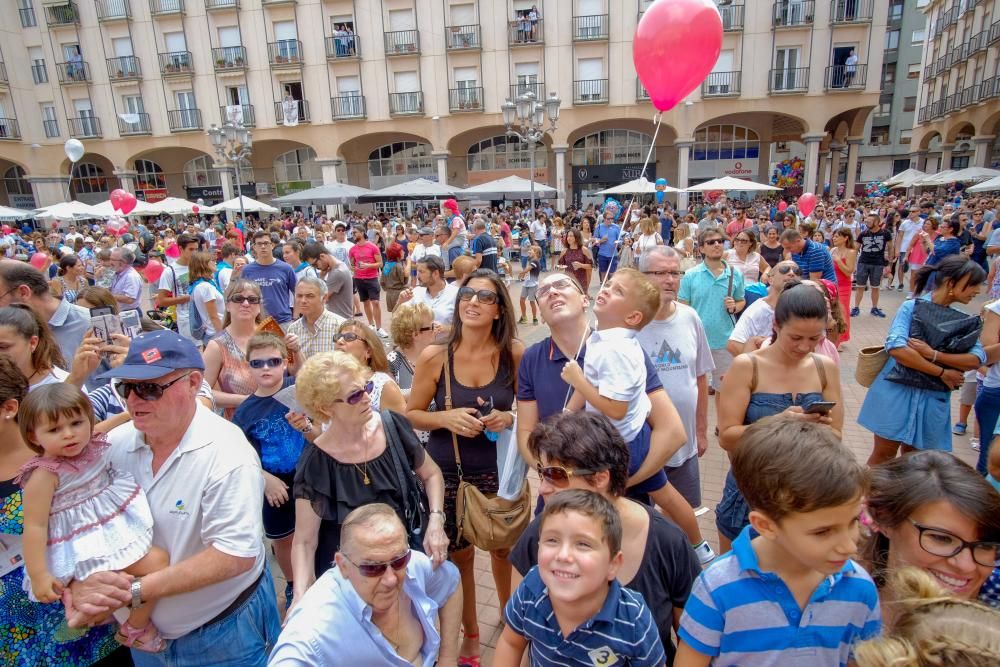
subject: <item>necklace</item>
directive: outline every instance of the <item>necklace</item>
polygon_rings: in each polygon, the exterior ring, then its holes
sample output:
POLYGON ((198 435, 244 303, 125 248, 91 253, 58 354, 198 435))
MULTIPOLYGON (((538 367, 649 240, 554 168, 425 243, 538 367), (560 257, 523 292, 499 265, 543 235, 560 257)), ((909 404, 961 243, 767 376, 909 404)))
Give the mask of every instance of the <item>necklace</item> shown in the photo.
POLYGON ((366 487, 371 484, 371 482, 367 472, 368 465, 369 439, 367 432, 365 433, 365 460, 363 463, 363 467, 355 463, 352 464, 362 476, 363 483, 366 487))

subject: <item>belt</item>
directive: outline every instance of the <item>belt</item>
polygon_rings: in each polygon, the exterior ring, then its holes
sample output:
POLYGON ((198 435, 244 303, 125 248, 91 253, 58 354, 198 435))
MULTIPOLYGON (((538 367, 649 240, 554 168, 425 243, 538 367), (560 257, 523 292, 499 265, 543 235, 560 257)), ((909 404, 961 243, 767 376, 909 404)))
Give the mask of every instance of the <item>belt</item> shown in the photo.
MULTIPOLYGON (((212 619, 201 627, 206 627, 222 621, 229 617, 253 595, 260 584, 264 577, 265 570, 262 571, 258 578, 243 591, 231 604, 212 619)), ((267 563, 263 566, 267 569, 267 563)))

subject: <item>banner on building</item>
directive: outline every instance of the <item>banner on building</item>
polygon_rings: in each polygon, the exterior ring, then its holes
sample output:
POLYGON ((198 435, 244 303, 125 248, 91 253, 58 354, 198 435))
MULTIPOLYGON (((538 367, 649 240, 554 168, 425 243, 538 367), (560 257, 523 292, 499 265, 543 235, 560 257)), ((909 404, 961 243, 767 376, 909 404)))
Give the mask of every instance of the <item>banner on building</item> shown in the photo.
POLYGON ((283 113, 283 125, 287 127, 294 127, 298 125, 299 119, 299 101, 292 99, 286 99, 281 102, 283 113))

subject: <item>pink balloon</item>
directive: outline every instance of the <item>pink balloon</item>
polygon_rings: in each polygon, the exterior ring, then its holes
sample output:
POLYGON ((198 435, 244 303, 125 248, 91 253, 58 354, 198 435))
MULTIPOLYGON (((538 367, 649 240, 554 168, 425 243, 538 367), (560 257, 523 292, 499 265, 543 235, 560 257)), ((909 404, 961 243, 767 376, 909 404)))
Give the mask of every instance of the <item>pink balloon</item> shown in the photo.
POLYGON ((124 196, 122 200, 120 209, 123 215, 127 215, 136 208, 137 202, 135 195, 124 191, 124 196))
POLYGON ((191 207, 193 208, 192 209, 193 213, 197 215, 198 214, 200 210, 199 206, 195 205, 191 207))
POLYGON ((149 283, 158 283, 159 280, 164 270, 164 265, 156 259, 150 259, 147 264, 144 270, 144 276, 149 283))
POLYGON ((778 211, 783 212, 787 211, 788 203, 783 200, 781 200, 777 206, 778 211))
POLYGON ((30 256, 29 262, 35 269, 42 270, 49 262, 49 258, 47 252, 36 252, 30 256))
POLYGON ((114 211, 121 211, 124 198, 128 193, 124 190, 119 188, 114 190, 110 194, 110 200, 114 211))
POLYGON ((656 0, 643 14, 637 26, 633 42, 633 60, 636 71, 654 106, 661 111, 669 110, 701 84, 712 70, 720 54, 723 36, 722 18, 713 0, 656 0))
POLYGON ((804 215, 807 216, 811 215, 817 204, 817 198, 815 194, 807 192, 800 196, 797 202, 799 211, 804 215))

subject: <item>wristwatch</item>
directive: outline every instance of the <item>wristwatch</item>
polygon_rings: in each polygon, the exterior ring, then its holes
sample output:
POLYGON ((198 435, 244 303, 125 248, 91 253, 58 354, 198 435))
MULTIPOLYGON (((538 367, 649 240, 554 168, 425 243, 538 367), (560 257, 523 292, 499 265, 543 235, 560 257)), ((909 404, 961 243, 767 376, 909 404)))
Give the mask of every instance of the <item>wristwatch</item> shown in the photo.
POLYGON ((131 598, 130 609, 136 609, 142 606, 141 585, 141 578, 135 578, 132 582, 130 588, 131 598))

